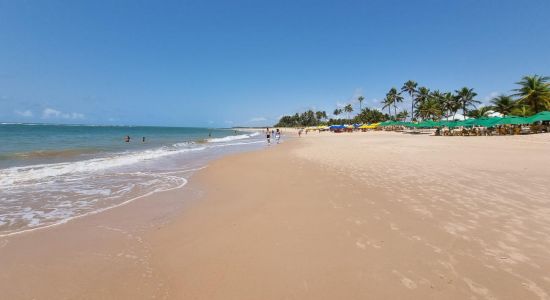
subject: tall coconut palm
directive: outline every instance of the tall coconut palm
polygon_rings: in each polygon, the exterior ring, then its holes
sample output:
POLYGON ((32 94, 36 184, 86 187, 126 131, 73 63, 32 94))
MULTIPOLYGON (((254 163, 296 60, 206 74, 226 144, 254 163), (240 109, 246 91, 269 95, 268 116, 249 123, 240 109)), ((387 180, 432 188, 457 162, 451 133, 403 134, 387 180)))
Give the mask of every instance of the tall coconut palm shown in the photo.
POLYGON ((392 99, 386 95, 386 96, 381 103, 383 104, 382 110, 386 108, 388 108, 388 110, 390 118, 391 120, 391 107, 393 104, 392 99))
POLYGON ((417 114, 420 118, 425 119, 439 119, 442 113, 441 103, 436 100, 435 98, 430 97, 425 101, 421 102, 417 107, 417 114))
MULTIPOLYGON (((417 91, 415 100, 415 104, 417 107, 421 105, 430 98, 430 91, 428 88, 424 87, 420 87, 417 91)), ((416 113, 415 116, 420 116, 420 114, 416 113)))
POLYGON ((348 115, 348 119, 351 119, 351 112, 353 112, 353 108, 351 104, 347 104, 344 108, 344 113, 345 111, 348 115))
POLYGON ((316 120, 319 122, 321 122, 323 118, 323 112, 321 111, 316 111, 315 114, 316 120))
POLYGON ((503 94, 496 97, 491 100, 491 102, 493 105, 493 109, 497 112, 501 113, 505 116, 509 115, 514 108, 516 107, 517 103, 513 100, 511 96, 508 96, 503 94))
POLYGON ((443 103, 443 109, 446 113, 446 117, 448 117, 452 115, 453 117, 453 121, 456 114, 456 113, 460 107, 460 102, 459 104, 458 99, 456 96, 449 92, 448 92, 444 94, 443 103))
POLYGON ((342 109, 337 108, 337 109, 334 110, 333 113, 336 117, 337 116, 341 114, 342 113, 342 109))
POLYGON ((473 88, 462 87, 464 88, 455 91, 455 92, 462 107, 464 117, 466 115, 468 107, 470 106, 474 106, 475 108, 475 104, 477 104, 482 103, 479 101, 474 99, 477 95, 478 94, 473 91, 473 88))
POLYGON ((359 96, 357 100, 358 100, 359 104, 359 111, 362 111, 362 103, 365 99, 365 97, 361 96, 359 96))
POLYGON ((518 103, 529 105, 532 110, 536 113, 546 110, 550 110, 550 85, 548 82, 550 79, 550 77, 546 77, 537 75, 531 76, 524 76, 521 81, 515 83, 521 86, 513 91, 517 92, 514 96, 519 96, 518 103))
POLYGON ((414 114, 414 109, 415 101, 414 96, 417 92, 417 90, 416 89, 418 84, 415 81, 409 80, 408 81, 404 83, 405 84, 401 87, 401 91, 406 93, 409 94, 409 95, 411 99, 411 112, 410 117, 411 115, 411 121, 412 121, 414 114))
POLYGON ((397 89, 394 87, 392 87, 388 93, 386 95, 387 98, 391 99, 390 101, 391 103, 394 107, 395 114, 397 115, 397 103, 399 103, 403 101, 403 98, 400 93, 398 93, 397 89))
POLYGON ((445 94, 439 91, 440 90, 436 90, 430 93, 430 99, 434 101, 438 104, 438 110, 439 114, 435 115, 432 116, 435 118, 440 119, 444 113, 445 109, 445 105, 444 107, 445 101, 445 94))

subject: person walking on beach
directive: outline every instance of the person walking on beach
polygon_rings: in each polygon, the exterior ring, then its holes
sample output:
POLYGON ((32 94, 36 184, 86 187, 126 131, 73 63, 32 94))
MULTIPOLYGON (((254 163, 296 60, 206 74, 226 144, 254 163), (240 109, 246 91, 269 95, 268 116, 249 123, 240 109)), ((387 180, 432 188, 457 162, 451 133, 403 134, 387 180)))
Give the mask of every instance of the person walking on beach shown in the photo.
POLYGON ((279 144, 280 140, 281 133, 279 129, 276 129, 275 137, 276 139, 277 144, 279 144))
POLYGON ((266 128, 266 137, 268 145, 270 145, 271 141, 270 140, 271 136, 271 132, 270 132, 269 128, 266 128))

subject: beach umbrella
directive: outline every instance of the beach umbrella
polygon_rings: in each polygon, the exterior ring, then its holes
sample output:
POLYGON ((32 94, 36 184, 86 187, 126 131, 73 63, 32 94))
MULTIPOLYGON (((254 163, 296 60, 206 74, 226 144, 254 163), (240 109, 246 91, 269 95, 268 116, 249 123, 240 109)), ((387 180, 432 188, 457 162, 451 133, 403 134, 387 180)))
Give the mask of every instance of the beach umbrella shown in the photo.
POLYGON ((445 121, 445 125, 443 126, 446 126, 450 128, 453 128, 461 126, 461 122, 463 121, 445 121))
POLYGON ((437 123, 432 120, 427 120, 423 121, 418 124, 417 123, 417 127, 422 128, 432 128, 437 126, 437 123))
POLYGON ((502 119, 498 117, 491 117, 489 118, 484 118, 476 119, 476 121, 474 123, 475 126, 492 127, 493 127, 502 119))
POLYGON ((533 123, 539 121, 550 121, 550 111, 543 111, 525 119, 528 119, 529 123, 533 123))
POLYGON ((461 125, 465 127, 470 127, 474 126, 477 120, 477 119, 472 118, 470 119, 468 119, 460 122, 463 124, 461 125))
POLYGON ((510 116, 502 118, 495 124, 498 125, 509 124, 514 125, 529 124, 530 122, 531 121, 527 118, 525 118, 517 116, 510 116))

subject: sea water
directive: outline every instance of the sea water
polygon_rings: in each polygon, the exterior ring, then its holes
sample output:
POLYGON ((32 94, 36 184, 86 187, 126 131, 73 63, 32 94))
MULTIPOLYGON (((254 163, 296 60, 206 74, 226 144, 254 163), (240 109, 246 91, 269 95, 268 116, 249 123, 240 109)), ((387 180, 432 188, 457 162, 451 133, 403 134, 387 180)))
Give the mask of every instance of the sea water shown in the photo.
POLYGON ((263 138, 257 133, 240 132, 230 129, 187 128, 175 127, 107 126, 26 124, 0 124, 0 237, 60 224, 75 218, 100 212, 129 202, 145 195, 181 187, 187 183, 187 178, 195 171, 206 166, 209 160, 228 153, 256 149, 265 145, 263 138), (125 136, 130 136, 130 142, 125 142, 125 136))

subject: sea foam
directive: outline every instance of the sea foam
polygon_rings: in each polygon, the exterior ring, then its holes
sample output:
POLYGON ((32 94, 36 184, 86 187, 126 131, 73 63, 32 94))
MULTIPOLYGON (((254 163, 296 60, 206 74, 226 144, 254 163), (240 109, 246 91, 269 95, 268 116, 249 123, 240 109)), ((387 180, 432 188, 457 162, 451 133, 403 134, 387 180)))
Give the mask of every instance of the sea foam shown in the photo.
POLYGON ((224 138, 214 138, 208 139, 208 142, 213 143, 228 142, 236 140, 248 139, 255 136, 259 135, 259 133, 258 132, 254 132, 250 134, 247 134, 237 135, 222 137, 224 138))

